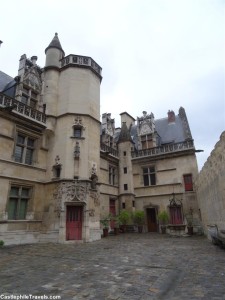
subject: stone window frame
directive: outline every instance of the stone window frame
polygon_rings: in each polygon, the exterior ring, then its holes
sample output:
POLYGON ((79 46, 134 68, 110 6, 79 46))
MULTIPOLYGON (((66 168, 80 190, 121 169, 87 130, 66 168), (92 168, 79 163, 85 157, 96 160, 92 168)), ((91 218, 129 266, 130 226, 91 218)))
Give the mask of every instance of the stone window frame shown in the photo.
POLYGON ((16 183, 11 183, 10 186, 8 195, 7 208, 7 212, 8 220, 28 220, 28 216, 30 208, 32 204, 33 192, 33 186, 24 184, 16 183), (12 204, 10 204, 11 200, 14 200, 16 203, 15 211, 12 217, 10 214, 10 207, 12 207, 12 204), (21 208, 21 204, 25 199, 26 203, 25 208, 21 208), (18 189, 18 193, 16 194, 11 193, 13 189, 18 189), (26 195, 22 193, 24 190, 28 190, 28 192, 26 195))
POLYGON ((72 126, 72 134, 71 138, 78 139, 85 139, 84 134, 85 128, 82 123, 82 120, 80 116, 76 116, 75 121, 74 119, 74 124, 72 126))
POLYGON ((37 105, 39 96, 39 94, 37 90, 35 90, 29 86, 25 85, 23 85, 22 89, 22 93, 20 101, 21 102, 26 105, 31 107, 35 109, 37 109, 37 105), (26 99, 26 101, 23 100, 26 99))
POLYGON ((183 174, 183 176, 184 188, 185 192, 190 192, 194 191, 193 186, 193 178, 192 173, 187 173, 189 174, 183 174))
POLYGON ((109 184, 115 186, 117 183, 117 167, 114 166, 110 164, 108 168, 109 180, 109 184))
POLYGON ((149 134, 144 134, 140 135, 141 149, 143 150, 148 149, 153 147, 153 138, 152 133, 147 133, 149 134))
POLYGON ((156 169, 155 165, 150 165, 148 166, 143 166, 142 168, 143 184, 145 186, 155 186, 157 183, 156 169))
POLYGON ((15 127, 14 142, 14 146, 13 150, 12 159, 17 163, 19 163, 24 164, 28 166, 33 166, 36 162, 37 164, 37 158, 38 150, 40 146, 40 140, 41 136, 32 132, 24 129, 21 127, 17 126, 15 127), (16 161, 16 151, 17 147, 19 147, 23 148, 22 151, 21 161, 16 161), (31 163, 26 163, 26 157, 27 149, 32 150, 32 158, 30 162, 31 163), (18 136, 20 136, 24 137, 25 141, 25 143, 23 144, 18 142, 18 136), (27 144, 29 139, 34 141, 34 142, 33 146, 27 144))

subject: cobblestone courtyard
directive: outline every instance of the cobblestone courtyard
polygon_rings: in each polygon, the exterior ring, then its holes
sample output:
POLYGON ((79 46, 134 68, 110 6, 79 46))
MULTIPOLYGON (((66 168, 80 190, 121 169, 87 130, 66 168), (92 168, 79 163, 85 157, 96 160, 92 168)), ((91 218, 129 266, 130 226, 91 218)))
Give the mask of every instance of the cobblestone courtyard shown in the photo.
POLYGON ((24 295, 59 295, 63 299, 93 299, 97 300, 106 299, 135 299, 145 300, 152 299, 183 299, 199 299, 218 300, 225 299, 225 250, 213 245, 205 237, 182 237, 178 238, 155 234, 145 233, 147 234, 122 234, 118 236, 112 236, 93 243, 72 245, 52 244, 39 244, 4 247, 0 250, 0 295, 24 295))

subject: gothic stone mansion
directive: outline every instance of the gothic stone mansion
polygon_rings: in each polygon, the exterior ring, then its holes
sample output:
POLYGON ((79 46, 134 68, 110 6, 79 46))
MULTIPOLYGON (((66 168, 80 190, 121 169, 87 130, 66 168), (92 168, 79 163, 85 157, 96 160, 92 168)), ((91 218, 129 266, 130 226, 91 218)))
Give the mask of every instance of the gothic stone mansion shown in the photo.
MULTIPOLYGON (((195 192, 194 181, 198 172, 194 144, 185 110, 181 107, 176 115, 174 111, 169 111, 165 118, 157 119, 152 113, 142 112, 136 120, 126 112, 121 113, 121 128, 115 128, 115 122, 110 113, 104 113, 100 123, 100 86, 102 78, 102 68, 90 57, 79 55, 65 55, 56 33, 53 39, 45 50, 46 60, 44 68, 40 68, 36 63, 38 57, 32 56, 29 60, 25 54, 20 57, 18 75, 14 78, 0 72, 0 201, 0 238, 7 244, 16 244, 48 241, 64 243, 81 241, 88 242, 100 239, 102 234, 100 220, 109 214, 115 215, 124 209, 130 211, 141 210, 145 211, 145 232, 160 232, 157 216, 160 211, 167 210, 170 215, 170 223, 177 225, 186 223, 185 215, 191 211, 195 226, 194 231, 198 230, 198 209, 195 192)), ((115 222, 111 222, 112 230, 115 222)))

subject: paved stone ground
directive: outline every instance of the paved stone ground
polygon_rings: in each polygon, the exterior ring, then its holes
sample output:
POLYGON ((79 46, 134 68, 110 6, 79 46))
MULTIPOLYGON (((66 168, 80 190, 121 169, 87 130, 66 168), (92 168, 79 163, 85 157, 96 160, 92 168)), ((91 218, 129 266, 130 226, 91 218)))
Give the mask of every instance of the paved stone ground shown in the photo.
POLYGON ((213 245, 205 237, 181 237, 177 238, 164 235, 147 233, 143 234, 136 234, 122 234, 118 236, 113 236, 91 243, 71 245, 51 244, 39 244, 3 247, 0 251, 0 294, 9 295, 31 294, 36 295, 60 295, 62 299, 77 300, 81 299, 110 300, 116 299, 127 300, 172 299, 176 300, 197 299, 218 300, 225 299, 225 250, 213 245))

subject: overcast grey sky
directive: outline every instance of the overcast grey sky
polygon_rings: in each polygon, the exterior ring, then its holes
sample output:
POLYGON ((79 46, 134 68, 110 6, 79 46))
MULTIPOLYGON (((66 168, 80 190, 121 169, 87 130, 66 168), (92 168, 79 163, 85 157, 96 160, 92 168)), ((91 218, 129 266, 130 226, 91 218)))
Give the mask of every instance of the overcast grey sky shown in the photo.
POLYGON ((60 1, 56 0, 20 1, 7 0, 1 2, 0 38, 3 42, 0 51, 0 70, 13 77, 17 76, 18 62, 21 55, 26 53, 28 57, 38 55, 38 64, 43 68, 45 60, 44 51, 57 31, 62 46, 66 54, 77 54, 91 56, 103 69, 103 80, 101 86, 101 113, 112 113, 111 117, 116 119, 116 127, 120 126, 120 113, 126 111, 135 118, 142 115, 142 111, 153 112, 156 118, 166 117, 169 109, 177 114, 180 106, 185 108, 189 123, 195 143, 196 149, 204 149, 203 153, 197 154, 199 169, 202 167, 225 127, 225 0, 219 0, 70 0, 60 1))

